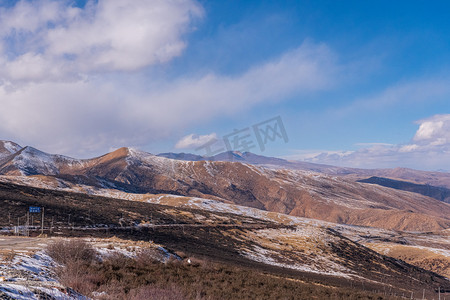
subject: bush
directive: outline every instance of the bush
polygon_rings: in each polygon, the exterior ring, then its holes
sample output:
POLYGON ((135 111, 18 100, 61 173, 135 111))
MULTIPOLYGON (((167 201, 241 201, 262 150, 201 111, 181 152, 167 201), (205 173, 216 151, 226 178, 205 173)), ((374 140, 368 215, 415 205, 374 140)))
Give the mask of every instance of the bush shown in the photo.
POLYGON ((89 263, 93 261, 96 256, 96 252, 94 248, 88 243, 82 240, 69 240, 67 241, 61 240, 55 242, 51 244, 47 247, 47 254, 55 261, 60 264, 66 265, 74 263, 89 263))
POLYGON ((94 264, 96 257, 96 251, 90 244, 82 240, 59 240, 49 245, 46 251, 49 256, 55 261, 61 265, 54 269, 60 282, 64 285, 73 289, 83 294, 89 294, 98 288, 98 287, 106 281, 99 273, 91 273, 89 268, 94 264))

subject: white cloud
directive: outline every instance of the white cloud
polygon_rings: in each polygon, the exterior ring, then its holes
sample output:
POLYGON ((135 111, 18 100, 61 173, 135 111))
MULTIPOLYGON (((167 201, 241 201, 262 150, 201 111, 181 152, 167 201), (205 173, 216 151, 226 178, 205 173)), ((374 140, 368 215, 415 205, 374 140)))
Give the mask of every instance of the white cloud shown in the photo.
POLYGON ((0 58, 0 78, 5 81, 24 80, 39 81, 99 71, 132 71, 152 65, 166 62, 181 54, 186 45, 182 36, 190 30, 192 21, 202 16, 202 8, 193 0, 109 0, 89 1, 84 9, 72 7, 69 1, 42 0, 27 1, 21 0, 14 7, 0 9, 0 40, 4 53, 8 51, 10 55, 0 58))
POLYGON ((418 149, 420 147, 416 144, 410 144, 402 146, 399 149, 399 151, 400 153, 405 152, 411 152, 418 149))
POLYGON ((420 126, 413 139, 413 140, 422 144, 439 145, 450 143, 450 115, 436 115, 427 119, 421 120, 417 122, 420 126))
MULTIPOLYGON (((409 144, 403 145, 375 144, 370 147, 364 147, 355 151, 348 152, 344 151, 324 151, 320 153, 313 151, 311 156, 304 152, 296 158, 311 162, 349 167, 366 168, 381 168, 406 167, 430 170, 450 170, 450 114, 444 115, 435 115, 429 118, 417 121, 419 128, 409 144)), ((291 155, 291 159, 295 157, 291 155)))
POLYGON ((324 45, 306 44, 266 63, 252 68, 242 74, 231 77, 218 75, 211 73, 201 77, 180 78, 170 82, 154 80, 151 85, 141 86, 135 82, 147 82, 148 78, 136 74, 130 78, 126 73, 107 78, 93 76, 71 81, 56 80, 44 82, 32 82, 19 87, 0 86, 0 100, 2 107, 0 111, 0 136, 14 136, 21 144, 31 144, 44 150, 77 156, 84 156, 106 150, 111 147, 130 146, 142 146, 169 137, 175 132, 179 132, 189 126, 207 122, 219 116, 228 116, 240 111, 244 111, 260 103, 280 101, 291 95, 300 95, 326 89, 335 82, 334 75, 338 67, 330 57, 334 57, 324 45))
POLYGON ((135 70, 152 64, 165 62, 179 55, 185 47, 185 43, 181 37, 187 30, 192 18, 201 16, 202 10, 195 2, 187 0, 174 0, 170 1, 164 0, 135 0, 131 1, 115 0, 103 0, 94 5, 78 18, 74 19, 68 26, 60 26, 48 31, 47 38, 49 44, 48 51, 51 55, 61 56, 66 55, 72 55, 81 61, 85 69, 128 70, 135 70))
POLYGON ((186 136, 182 138, 176 143, 175 148, 178 149, 192 149, 197 148, 203 146, 209 142, 214 141, 212 140, 217 140, 217 134, 215 133, 210 133, 212 134, 205 135, 201 135, 191 134, 186 136))
POLYGON ((431 138, 438 132, 441 130, 444 124, 441 120, 437 122, 423 122, 421 125, 414 138, 416 141, 427 140, 431 138))
POLYGON ((66 11, 64 4, 65 1, 52 1, 48 0, 36 1, 28 1, 20 0, 12 8, 0 8, 0 33, 2 37, 10 35, 21 35, 27 39, 32 39, 31 33, 32 34, 44 29, 49 23, 62 22, 64 19, 73 15, 76 10, 75 8, 68 7, 66 11))
POLYGON ((195 0, 92 0, 82 9, 70 6, 71 1, 41 0, 22 0, 11 8, 0 8, 0 137, 13 137, 21 143, 35 146, 47 151, 76 156, 87 156, 121 146, 142 146, 169 137, 191 125, 207 122, 215 118, 246 110, 260 103, 281 101, 293 95, 302 95, 328 89, 336 83, 340 70, 333 53, 326 45, 307 43, 233 76, 211 73, 200 76, 187 75, 169 80, 149 77, 148 72, 130 72, 164 63, 181 54, 186 45, 185 34, 192 30, 194 21, 203 15, 202 7, 195 0))

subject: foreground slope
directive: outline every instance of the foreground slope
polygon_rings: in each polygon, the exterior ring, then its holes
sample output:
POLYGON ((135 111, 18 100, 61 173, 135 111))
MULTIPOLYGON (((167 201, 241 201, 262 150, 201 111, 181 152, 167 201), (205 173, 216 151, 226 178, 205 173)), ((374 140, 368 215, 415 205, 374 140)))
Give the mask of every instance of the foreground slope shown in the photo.
MULTIPOLYGON (((375 252, 346 237, 338 230, 337 225, 320 221, 299 218, 257 210, 210 200, 201 200, 205 209, 190 207, 189 201, 197 199, 185 199, 169 195, 163 196, 152 195, 147 201, 152 203, 91 196, 80 194, 40 189, 3 183, 0 187, 0 211, 3 215, 8 213, 12 214, 12 221, 24 214, 29 205, 46 207, 47 224, 46 233, 63 235, 109 237, 113 236, 146 241, 150 239, 175 253, 183 253, 201 260, 210 260, 247 268, 279 276, 288 276, 294 279, 319 282, 328 286, 350 286, 365 290, 377 290, 390 289, 398 293, 417 293, 426 288, 427 293, 434 294, 434 289, 440 286, 446 289, 450 288, 450 282, 442 276, 375 252), (157 204, 165 199, 186 201, 185 205, 173 206, 157 204), (216 205, 222 206, 223 212, 212 207, 216 205), (53 226, 51 230, 49 220, 53 220, 53 226), (283 220, 292 220, 288 224, 283 220)), ((9 225, 7 219, 0 219, 0 225, 6 232, 9 225)))

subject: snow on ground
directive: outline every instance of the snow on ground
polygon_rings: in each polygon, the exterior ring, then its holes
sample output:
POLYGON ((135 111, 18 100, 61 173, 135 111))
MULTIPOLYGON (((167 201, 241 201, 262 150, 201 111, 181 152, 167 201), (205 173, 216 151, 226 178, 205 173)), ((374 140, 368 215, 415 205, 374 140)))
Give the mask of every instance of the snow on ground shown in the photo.
POLYGON ((14 144, 8 141, 4 141, 3 144, 4 148, 9 152, 12 154, 18 152, 21 148, 21 146, 14 144))
POLYGON ((353 241, 363 244, 374 243, 387 245, 386 246, 398 244, 419 249, 425 249, 435 253, 450 257, 450 239, 448 235, 446 235, 445 231, 432 233, 434 234, 423 232, 403 232, 369 227, 345 225, 336 225, 332 228, 353 241))
POLYGON ((50 269, 54 264, 53 260, 41 250, 34 254, 16 253, 13 259, 9 261, 2 260, 0 267, 0 275, 3 281, 0 281, 0 297, 5 296, 15 299, 25 300, 42 299, 45 297, 53 297, 50 299, 87 299, 76 295, 69 294, 65 288, 55 279, 55 276, 50 269))
POLYGON ((294 231, 286 229, 265 229, 248 233, 253 242, 259 244, 251 249, 245 249, 241 250, 242 254, 246 257, 256 261, 275 266, 313 273, 349 278, 358 276, 349 269, 344 267, 335 261, 336 259, 327 249, 328 244, 337 238, 333 237, 326 233, 324 229, 309 225, 310 226, 298 227, 294 231))
MULTIPOLYGON (((32 241, 27 244, 20 244, 19 249, 13 251, 2 249, 0 256, 0 299, 10 299, 6 297, 22 300, 47 299, 67 300, 78 299, 89 299, 66 288, 60 284, 51 269, 57 265, 43 250, 48 243, 55 239, 51 239, 46 239, 43 244, 32 241)), ((116 238, 105 239, 95 238, 83 239, 92 245, 96 250, 100 259, 116 254, 120 254, 129 257, 134 257, 143 250, 151 250, 154 258, 164 263, 170 260, 180 258, 166 250, 163 246, 151 242, 121 240, 116 238)), ((12 242, 13 249, 17 248, 12 242)))
POLYGON ((229 213, 269 221, 280 223, 287 225, 296 225, 313 224, 317 226, 332 227, 336 225, 336 224, 324 221, 313 219, 292 216, 279 213, 266 211, 254 208, 221 202, 221 201, 201 198, 165 195, 162 196, 154 197, 148 197, 147 202, 152 203, 166 205, 175 205, 181 207, 185 207, 215 212, 229 213))
POLYGON ((123 240, 113 237, 115 238, 103 239, 95 239, 97 238, 86 239, 96 250, 100 258, 107 257, 116 254, 120 254, 131 258, 135 257, 141 252, 147 250, 151 250, 154 254, 154 258, 163 263, 164 263, 172 259, 181 259, 176 255, 171 253, 161 245, 155 243, 151 241, 149 242, 134 242, 127 240, 123 240))

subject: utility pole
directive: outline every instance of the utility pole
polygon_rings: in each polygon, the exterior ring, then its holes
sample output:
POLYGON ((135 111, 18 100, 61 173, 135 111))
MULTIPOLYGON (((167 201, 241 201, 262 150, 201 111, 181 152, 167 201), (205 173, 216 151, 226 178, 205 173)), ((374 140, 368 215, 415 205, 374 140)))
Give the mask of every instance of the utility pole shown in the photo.
POLYGON ((41 235, 43 235, 44 231, 44 207, 42 207, 42 215, 41 230, 41 235))
POLYGON ((29 223, 30 225, 29 218, 29 212, 27 212, 27 220, 26 231, 28 237, 29 235, 29 223))

